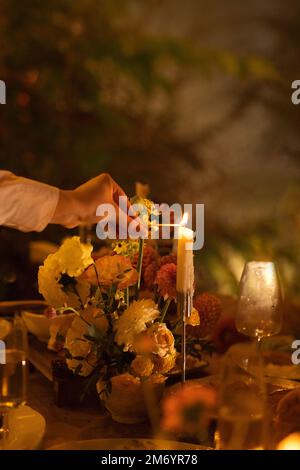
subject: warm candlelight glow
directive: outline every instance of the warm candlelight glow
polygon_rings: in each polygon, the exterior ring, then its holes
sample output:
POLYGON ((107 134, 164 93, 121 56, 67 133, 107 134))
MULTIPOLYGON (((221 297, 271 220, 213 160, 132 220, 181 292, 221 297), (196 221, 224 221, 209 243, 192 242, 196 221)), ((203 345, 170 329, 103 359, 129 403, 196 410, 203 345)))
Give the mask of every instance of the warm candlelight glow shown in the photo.
POLYGON ((277 449, 278 450, 300 450, 300 433, 292 433, 281 441, 278 446, 277 449))
POLYGON ((183 215, 183 217, 181 221, 180 226, 185 226, 187 224, 188 220, 188 214, 186 211, 183 215))
POLYGON ((178 232, 177 264, 177 291, 181 293, 188 293, 192 294, 194 286, 194 276, 193 253, 192 245, 194 237, 194 234, 192 230, 184 226, 187 222, 189 214, 185 213, 181 222, 178 232))

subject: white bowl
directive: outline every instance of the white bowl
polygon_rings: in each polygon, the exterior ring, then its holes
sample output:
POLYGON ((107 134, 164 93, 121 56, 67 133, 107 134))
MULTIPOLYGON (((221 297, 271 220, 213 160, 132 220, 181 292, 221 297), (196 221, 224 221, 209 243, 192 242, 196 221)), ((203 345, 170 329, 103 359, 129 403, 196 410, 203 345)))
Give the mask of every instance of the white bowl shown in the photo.
POLYGON ((28 311, 22 311, 22 317, 24 321, 26 327, 29 332, 36 336, 39 340, 44 342, 48 342, 50 335, 50 331, 51 319, 47 318, 44 314, 30 312, 28 311))
MULTIPOLYGON (((48 318, 43 314, 30 312, 28 311, 22 311, 22 317, 24 321, 26 327, 28 331, 38 338, 41 342, 48 342, 50 335, 50 327, 53 320, 48 318)), ((63 320, 66 316, 70 316, 74 317, 74 313, 70 313, 59 316, 54 318, 60 318, 63 320)))

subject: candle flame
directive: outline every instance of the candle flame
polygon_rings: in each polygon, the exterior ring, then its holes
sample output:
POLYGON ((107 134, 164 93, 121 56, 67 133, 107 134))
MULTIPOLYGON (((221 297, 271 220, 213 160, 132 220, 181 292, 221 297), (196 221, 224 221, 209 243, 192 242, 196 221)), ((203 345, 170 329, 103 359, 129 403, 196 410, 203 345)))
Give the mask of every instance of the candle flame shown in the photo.
POLYGON ((188 214, 186 211, 183 215, 180 225, 181 226, 185 226, 187 224, 188 220, 188 214))
POLYGON ((300 448, 300 433, 293 433, 289 435, 280 442, 277 448, 277 450, 299 450, 300 448))

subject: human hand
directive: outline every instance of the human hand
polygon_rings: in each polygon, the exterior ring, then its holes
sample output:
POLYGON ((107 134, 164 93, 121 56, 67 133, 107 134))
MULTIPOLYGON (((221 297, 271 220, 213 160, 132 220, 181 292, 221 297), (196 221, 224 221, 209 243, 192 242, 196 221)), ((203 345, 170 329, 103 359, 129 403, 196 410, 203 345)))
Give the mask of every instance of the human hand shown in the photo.
MULTIPOLYGON (((74 190, 68 191, 64 190, 60 190, 60 195, 56 210, 51 223, 63 225, 68 228, 73 228, 77 226, 81 223, 97 223, 100 218, 96 215, 97 207, 102 204, 110 204, 115 208, 118 223, 120 222, 119 217, 119 199, 121 195, 126 198, 127 209, 129 209, 130 204, 124 191, 112 178, 109 174, 103 173, 83 184, 74 190)), ((122 218, 127 224, 132 223, 134 219, 121 210, 122 218)))

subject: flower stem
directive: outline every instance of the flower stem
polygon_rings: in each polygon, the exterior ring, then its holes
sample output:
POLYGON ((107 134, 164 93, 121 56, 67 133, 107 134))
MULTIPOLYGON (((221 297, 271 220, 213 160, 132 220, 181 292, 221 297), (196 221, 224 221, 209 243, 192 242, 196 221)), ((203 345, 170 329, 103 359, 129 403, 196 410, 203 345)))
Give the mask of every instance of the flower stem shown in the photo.
POLYGON ((144 240, 145 239, 141 238, 139 240, 139 251, 137 267, 138 275, 138 281, 136 285, 136 294, 135 296, 137 301, 141 284, 142 266, 143 257, 144 245, 144 240))
POLYGON ((168 298, 164 305, 162 312, 161 319, 160 318, 160 323, 163 323, 164 320, 167 312, 172 300, 171 298, 168 298))
POLYGON ((81 308, 84 309, 84 305, 77 289, 75 285, 72 284, 71 287, 76 295, 77 295, 81 308))
POLYGON ((103 297, 101 291, 101 287, 98 273, 97 268, 95 263, 93 263, 93 266, 95 273, 97 281, 99 295, 100 301, 103 305, 104 301, 103 303, 103 297))
POLYGON ((129 289, 128 286, 125 290, 125 302, 128 308, 129 304, 129 289))

